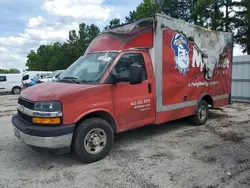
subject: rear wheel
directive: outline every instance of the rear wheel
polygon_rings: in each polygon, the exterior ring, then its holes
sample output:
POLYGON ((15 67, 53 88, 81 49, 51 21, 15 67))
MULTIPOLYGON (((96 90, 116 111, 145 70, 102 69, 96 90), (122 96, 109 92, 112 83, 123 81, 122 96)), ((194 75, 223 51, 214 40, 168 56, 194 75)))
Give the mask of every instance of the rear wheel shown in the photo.
POLYGON ((102 159, 108 154, 112 147, 114 139, 114 133, 112 129, 110 124, 104 120, 100 118, 91 118, 85 120, 77 126, 76 130, 75 130, 73 142, 73 148, 76 153, 81 160, 86 163, 94 162, 102 159))
POLYGON ((12 94, 16 94, 14 95, 20 94, 21 90, 21 88, 16 86, 16 88, 15 86, 12 90, 12 94))
POLYGON ((205 100, 201 100, 200 103, 199 103, 194 116, 191 117, 192 122, 196 125, 201 125, 205 124, 208 118, 209 110, 207 102, 205 100))

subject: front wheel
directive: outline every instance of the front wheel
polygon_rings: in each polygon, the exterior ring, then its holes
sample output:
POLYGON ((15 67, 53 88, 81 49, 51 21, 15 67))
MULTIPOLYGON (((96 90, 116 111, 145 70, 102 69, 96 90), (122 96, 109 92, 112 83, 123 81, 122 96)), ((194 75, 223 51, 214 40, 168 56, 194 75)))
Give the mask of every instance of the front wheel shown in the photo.
POLYGON ((201 125, 205 124, 208 118, 209 110, 207 102, 203 100, 201 100, 197 107, 196 111, 194 116, 191 117, 192 122, 196 125, 201 125))
POLYGON ((86 163, 94 162, 102 159, 108 154, 112 147, 114 139, 114 133, 112 129, 110 124, 104 120, 100 118, 91 118, 85 120, 77 126, 74 137, 73 142, 73 148, 76 153, 81 160, 86 163))
POLYGON ((21 90, 21 88, 16 86, 16 88, 15 86, 12 90, 12 94, 16 94, 14 95, 20 94, 21 90))

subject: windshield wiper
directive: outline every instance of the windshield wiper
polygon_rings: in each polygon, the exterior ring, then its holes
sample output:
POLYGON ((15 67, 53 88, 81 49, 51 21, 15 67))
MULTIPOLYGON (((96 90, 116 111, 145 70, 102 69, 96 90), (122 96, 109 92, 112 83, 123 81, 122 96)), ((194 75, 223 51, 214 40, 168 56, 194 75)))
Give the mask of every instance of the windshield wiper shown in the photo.
POLYGON ((94 82, 96 81, 88 80, 81 80, 81 82, 85 83, 94 82))
POLYGON ((60 82, 67 82, 72 83, 83 84, 94 83, 97 81, 89 80, 79 80, 78 78, 74 77, 64 77, 61 79, 57 81, 60 82))
POLYGON ((80 84, 82 82, 77 79, 78 78, 72 77, 65 77, 63 78, 57 81, 60 81, 58 82, 62 81, 66 81, 67 82, 80 84))
POLYGON ((74 80, 78 78, 75 77, 63 77, 62 80, 69 79, 74 79, 74 80))

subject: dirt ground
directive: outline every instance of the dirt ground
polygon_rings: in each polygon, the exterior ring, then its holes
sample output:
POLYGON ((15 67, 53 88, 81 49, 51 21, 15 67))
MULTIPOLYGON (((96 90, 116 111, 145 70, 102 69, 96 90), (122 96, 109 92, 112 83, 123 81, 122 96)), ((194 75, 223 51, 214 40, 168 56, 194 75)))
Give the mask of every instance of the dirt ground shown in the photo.
POLYGON ((168 123, 158 126, 149 126, 117 135, 115 139, 114 147, 109 155, 101 161, 90 164, 82 164, 75 155, 71 154, 58 155, 37 153, 13 136, 11 117, 16 111, 17 96, 4 95, 0 97, 0 188, 25 187, 25 188, 78 187, 84 187, 88 188, 101 187, 117 187, 169 188, 210 188, 223 187, 230 188, 250 188, 250 104, 236 103, 230 106, 214 111, 210 111, 210 118, 206 125, 198 127, 193 126, 187 119, 180 120, 168 123))

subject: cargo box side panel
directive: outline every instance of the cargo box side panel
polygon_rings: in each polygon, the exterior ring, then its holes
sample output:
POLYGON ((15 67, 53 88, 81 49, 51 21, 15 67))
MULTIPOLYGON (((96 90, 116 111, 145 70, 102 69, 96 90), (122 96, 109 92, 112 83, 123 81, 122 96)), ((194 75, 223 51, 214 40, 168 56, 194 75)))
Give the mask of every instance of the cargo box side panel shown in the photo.
POLYGON ((157 96, 157 112, 165 112, 183 109, 182 113, 182 117, 194 112, 192 107, 195 107, 200 96, 207 94, 211 95, 214 99, 215 106, 222 106, 227 103, 228 95, 231 91, 232 59, 232 38, 231 34, 212 31, 195 26, 182 21, 176 20, 166 16, 157 15, 157 21, 155 43, 156 80, 157 96), (186 108, 188 111, 185 113, 186 108))

